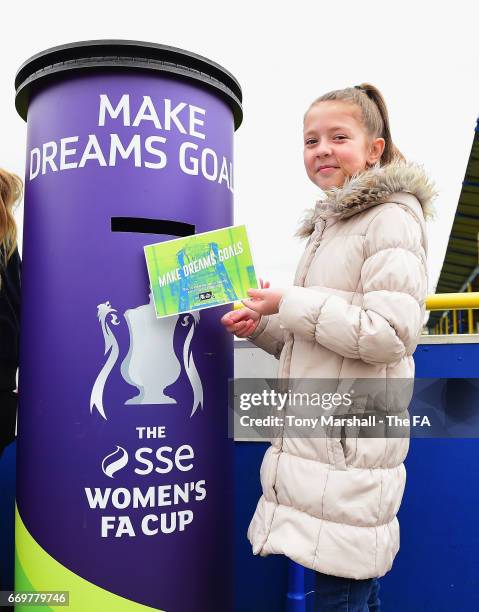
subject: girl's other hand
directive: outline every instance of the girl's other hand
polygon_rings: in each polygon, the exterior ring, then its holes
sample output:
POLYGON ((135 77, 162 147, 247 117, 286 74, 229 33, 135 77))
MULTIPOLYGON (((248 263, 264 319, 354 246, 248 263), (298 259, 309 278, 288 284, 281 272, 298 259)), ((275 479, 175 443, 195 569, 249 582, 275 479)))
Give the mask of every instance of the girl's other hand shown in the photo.
POLYGON ((252 298, 247 300, 242 301, 247 308, 254 311, 260 315, 265 315, 276 314, 279 310, 279 304, 283 296, 284 290, 282 289, 269 289, 269 282, 267 287, 259 289, 248 289, 248 295, 252 298))

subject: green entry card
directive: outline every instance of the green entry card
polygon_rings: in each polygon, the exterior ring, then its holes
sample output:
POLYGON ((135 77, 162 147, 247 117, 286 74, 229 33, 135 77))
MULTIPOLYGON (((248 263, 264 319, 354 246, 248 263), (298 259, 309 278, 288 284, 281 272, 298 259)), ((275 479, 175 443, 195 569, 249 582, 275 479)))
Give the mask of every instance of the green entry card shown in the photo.
POLYGON ((230 303, 247 298, 247 290, 258 286, 245 226, 239 225, 220 229, 146 246, 144 248, 150 283, 153 295, 157 318, 230 303))

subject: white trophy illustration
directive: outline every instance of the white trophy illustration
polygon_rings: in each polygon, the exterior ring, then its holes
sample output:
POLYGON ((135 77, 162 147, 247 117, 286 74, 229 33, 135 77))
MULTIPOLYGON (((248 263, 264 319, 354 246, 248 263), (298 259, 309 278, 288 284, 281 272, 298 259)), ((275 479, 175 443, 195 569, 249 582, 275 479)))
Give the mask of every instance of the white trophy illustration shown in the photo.
MULTIPOLYGON (((121 365, 121 373, 124 380, 138 389, 138 394, 124 402, 128 404, 177 404, 176 400, 165 394, 165 389, 176 381, 181 373, 181 364, 174 351, 173 341, 178 319, 183 327, 190 326, 182 349, 183 367, 193 389, 193 404, 190 416, 194 414, 198 407, 203 407, 203 389, 190 346, 194 331, 200 320, 200 312, 173 316, 157 319, 151 294, 149 303, 125 311, 124 316, 128 326, 130 341, 128 352, 121 365)), ((96 379, 91 395, 90 412, 95 406, 103 418, 107 419, 103 405, 103 392, 107 379, 119 356, 118 342, 107 322, 107 315, 116 311, 107 303, 98 305, 98 314, 105 342, 105 354, 111 349, 109 357, 96 379)), ((114 317, 113 324, 120 324, 114 317)))

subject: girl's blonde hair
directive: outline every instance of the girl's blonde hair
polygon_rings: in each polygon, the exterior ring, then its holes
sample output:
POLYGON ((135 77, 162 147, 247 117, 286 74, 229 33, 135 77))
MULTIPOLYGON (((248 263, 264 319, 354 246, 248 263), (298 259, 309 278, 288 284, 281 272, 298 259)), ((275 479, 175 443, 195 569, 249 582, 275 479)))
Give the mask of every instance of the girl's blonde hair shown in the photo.
POLYGON ((17 244, 17 229, 13 214, 13 209, 15 204, 20 198, 22 194, 23 186, 21 179, 16 175, 8 172, 0 168, 0 243, 2 254, 2 260, 0 260, 0 265, 5 264, 13 253, 17 244))
POLYGON ((362 122, 371 138, 383 138, 385 141, 385 147, 378 165, 383 166, 395 161, 405 161, 404 156, 394 144, 391 137, 387 107, 383 97, 379 90, 374 86, 368 83, 362 83, 361 85, 333 91, 326 93, 315 100, 306 111, 304 119, 312 107, 324 101, 338 100, 354 104, 360 109, 362 122))

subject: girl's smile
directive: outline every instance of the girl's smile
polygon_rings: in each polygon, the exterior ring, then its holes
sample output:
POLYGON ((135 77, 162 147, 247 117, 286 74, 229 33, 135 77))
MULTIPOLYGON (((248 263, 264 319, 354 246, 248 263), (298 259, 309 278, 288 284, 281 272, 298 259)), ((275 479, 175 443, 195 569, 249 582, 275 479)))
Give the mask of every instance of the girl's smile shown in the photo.
POLYGON ((318 172, 326 175, 331 173, 338 169, 339 168, 335 166, 331 166, 325 165, 327 166, 320 166, 318 172))
POLYGON ((384 149, 384 138, 371 139, 368 134, 361 120, 360 110, 356 105, 346 102, 336 101, 323 101, 311 107, 305 118, 304 125, 304 161, 306 170, 309 177, 320 189, 325 190, 335 187, 341 187, 346 179, 356 173, 364 170, 379 159, 384 149))

